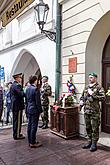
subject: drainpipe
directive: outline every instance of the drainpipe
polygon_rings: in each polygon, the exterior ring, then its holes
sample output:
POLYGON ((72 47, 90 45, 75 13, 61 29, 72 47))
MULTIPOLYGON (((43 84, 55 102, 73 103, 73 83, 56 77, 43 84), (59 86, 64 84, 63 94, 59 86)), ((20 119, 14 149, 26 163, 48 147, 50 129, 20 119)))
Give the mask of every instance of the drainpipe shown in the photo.
POLYGON ((55 81, 55 101, 57 100, 60 94, 61 86, 61 6, 58 2, 58 0, 57 1, 57 10, 56 25, 56 66, 55 81))

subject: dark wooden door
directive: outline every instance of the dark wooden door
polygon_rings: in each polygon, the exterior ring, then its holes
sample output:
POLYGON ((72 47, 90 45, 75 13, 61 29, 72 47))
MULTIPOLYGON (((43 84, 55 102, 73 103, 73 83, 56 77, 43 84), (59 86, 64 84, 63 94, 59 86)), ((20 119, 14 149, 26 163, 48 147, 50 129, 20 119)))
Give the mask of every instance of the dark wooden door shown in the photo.
MULTIPOLYGON (((103 52, 102 63, 102 78, 103 86, 105 90, 106 93, 107 91, 110 86, 110 36, 109 36, 105 44, 103 52)), ((110 96, 106 96, 106 100, 103 102, 102 107, 102 120, 101 124, 102 130, 103 132, 110 133, 110 96)))
MULTIPOLYGON (((102 131, 108 133, 110 133, 110 96, 106 96, 106 99, 102 106, 102 131)), ((110 86, 110 63, 108 64, 103 64, 103 86, 106 92, 107 92, 107 91, 110 86)))

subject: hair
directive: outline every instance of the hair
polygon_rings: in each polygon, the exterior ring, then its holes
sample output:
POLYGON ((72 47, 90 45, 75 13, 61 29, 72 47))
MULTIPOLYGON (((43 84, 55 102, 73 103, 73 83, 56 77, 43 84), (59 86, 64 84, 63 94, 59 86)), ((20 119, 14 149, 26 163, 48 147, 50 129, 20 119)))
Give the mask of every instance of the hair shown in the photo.
POLYGON ((12 84, 11 80, 10 82, 7 83, 7 85, 12 84))
POLYGON ((38 79, 36 75, 32 76, 30 76, 29 79, 29 83, 32 84, 38 79))
POLYGON ((44 76, 41 78, 46 78, 48 81, 48 76, 44 76))

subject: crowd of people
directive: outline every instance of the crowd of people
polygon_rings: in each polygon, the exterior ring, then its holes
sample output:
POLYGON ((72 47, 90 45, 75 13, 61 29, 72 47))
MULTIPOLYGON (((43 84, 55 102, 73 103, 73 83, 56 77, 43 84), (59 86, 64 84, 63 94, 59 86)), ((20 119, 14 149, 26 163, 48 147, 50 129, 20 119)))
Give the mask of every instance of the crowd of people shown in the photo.
MULTIPOLYGON (((10 109, 12 110, 13 116, 13 136, 14 140, 24 139, 25 138, 23 134, 21 134, 22 119, 22 115, 24 108, 25 110, 28 121, 27 133, 29 146, 32 148, 34 148, 38 147, 42 145, 37 139, 36 135, 38 127, 39 116, 41 115, 42 123, 43 124, 39 126, 39 128, 46 129, 48 128, 49 118, 48 120, 49 100, 49 96, 51 96, 52 92, 51 86, 48 83, 48 77, 43 75, 42 80, 40 79, 35 75, 30 77, 28 82, 24 90, 23 88, 21 84, 22 84, 22 74, 21 73, 13 75, 14 81, 13 83, 11 82, 8 83, 8 89, 6 93, 6 104, 7 110, 6 125, 9 121, 9 117, 10 109)), ((103 88, 104 87, 101 87, 97 81, 97 74, 95 73, 90 73, 88 77, 89 84, 87 85, 83 91, 82 95, 80 99, 80 108, 81 110, 83 106, 86 129, 88 137, 88 143, 82 146, 83 149, 87 149, 89 148, 91 152, 93 152, 97 150, 97 144, 99 137, 100 115, 100 106, 99 102, 105 100, 105 92, 103 88)), ((0 88, 0 120, 1 122, 1 118, 3 109, 3 90, 4 89, 0 88)))
POLYGON ((8 82, 7 84, 7 88, 6 92, 4 92, 2 87, 0 87, 0 122, 3 122, 2 116, 3 114, 3 108, 4 96, 6 99, 6 115, 5 124, 8 124, 9 122, 10 111, 12 111, 13 120, 12 118, 13 124, 13 139, 16 140, 24 139, 25 137, 21 132, 22 122, 23 114, 23 110, 25 110, 26 115, 28 123, 27 132, 29 146, 32 148, 34 148, 38 147, 42 145, 41 143, 37 141, 36 136, 37 129, 38 127, 38 123, 40 115, 41 115, 42 123, 41 127, 40 125, 39 127, 43 129, 47 129, 49 120, 48 118, 49 102, 49 98, 47 97, 51 96, 52 92, 51 86, 48 83, 48 78, 47 76, 43 76, 41 80, 41 78, 39 79, 36 75, 32 76, 29 77, 29 81, 26 83, 25 88, 23 88, 22 83, 22 73, 12 75, 14 80, 12 84, 12 82, 8 82))

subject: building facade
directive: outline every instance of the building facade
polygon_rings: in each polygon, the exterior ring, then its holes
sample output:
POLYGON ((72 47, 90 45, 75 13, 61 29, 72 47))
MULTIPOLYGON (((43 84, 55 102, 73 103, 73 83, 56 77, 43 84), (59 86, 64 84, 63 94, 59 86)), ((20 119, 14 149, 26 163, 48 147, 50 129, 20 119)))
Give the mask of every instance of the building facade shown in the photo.
MULTIPOLYGON (((8 24, 4 27, 1 27, 0 32, 0 63, 1 67, 4 67, 5 75, 5 82, 11 80, 13 74, 16 73, 22 72, 24 75, 24 82, 25 84, 28 80, 29 76, 35 74, 47 75, 49 78, 49 82, 52 86, 52 89, 54 93, 55 87, 55 63, 56 47, 55 43, 49 40, 45 35, 41 34, 41 32, 36 21, 36 19, 34 7, 36 3, 39 3, 39 0, 35 0, 32 4, 27 7, 27 8, 8 24)), ((49 8, 49 12, 46 27, 45 25, 45 30, 54 30, 55 26, 56 12, 55 13, 56 7, 56 1, 52 0, 53 1, 46 0, 43 1, 48 4, 50 9, 49 8)))
MULTIPOLYGON (((62 6, 62 91, 66 93, 67 91, 66 83, 70 76, 73 75, 74 82, 77 89, 77 97, 79 98, 85 85, 87 84, 88 78, 88 74, 91 72, 96 72, 98 75, 98 81, 105 89, 106 92, 110 85, 110 52, 109 54, 110 46, 110 22, 109 24, 110 16, 110 5, 109 0, 59 0, 59 2, 62 6), (74 60, 73 61, 73 73, 71 70, 71 65, 70 61, 74 60)), ((106 100, 102 107, 100 135, 101 137, 100 142, 106 145, 110 146, 110 99, 108 96, 106 100)), ((79 127, 80 135, 83 136, 86 134, 83 113, 83 109, 79 114, 79 127)))

